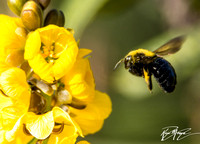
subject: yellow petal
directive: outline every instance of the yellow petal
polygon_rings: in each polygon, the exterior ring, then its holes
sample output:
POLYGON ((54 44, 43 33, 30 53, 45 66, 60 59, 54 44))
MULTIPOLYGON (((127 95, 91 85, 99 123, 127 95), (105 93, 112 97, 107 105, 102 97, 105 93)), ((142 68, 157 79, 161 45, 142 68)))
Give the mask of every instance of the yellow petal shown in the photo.
POLYGON ((27 82, 26 81, 26 76, 23 70, 22 70, 18 68, 11 68, 5 71, 1 74, 0 79, 1 83, 0 84, 1 88, 6 95, 10 97, 15 101, 28 106, 30 101, 30 95, 29 86, 27 82))
POLYGON ((0 94, 0 100, 1 98, 0 105, 0 129, 9 130, 10 130, 12 126, 13 126, 16 121, 17 117, 18 118, 15 112, 15 109, 10 108, 14 105, 11 99, 10 98, 5 96, 1 93, 0 94))
POLYGON ((10 97, 6 97, 4 94, 0 93, 0 100, 1 98, 0 105, 0 129, 2 129, 6 131, 8 131, 12 129, 18 119, 27 112, 28 108, 29 107, 24 107, 26 106, 19 104, 21 103, 13 103, 13 101, 10 97))
POLYGON ((30 66, 34 71, 34 72, 40 76, 40 78, 47 82, 51 83, 54 82, 54 78, 52 70, 52 65, 51 63, 47 63, 40 54, 36 54, 38 55, 35 55, 33 59, 31 59, 28 61, 30 66))
POLYGON ((78 57, 80 57, 76 62, 74 65, 74 66, 70 71, 70 72, 65 75, 61 80, 65 85, 65 88, 73 97, 74 98, 79 101, 83 103, 81 104, 86 104, 90 102, 93 98, 95 93, 95 86, 93 74, 91 69, 90 66, 89 60, 86 58, 81 58, 87 54, 88 54, 89 50, 85 49, 83 51, 83 49, 79 51, 78 57))
POLYGON ((28 111, 23 108, 25 107, 15 106, 14 105, 12 106, 5 107, 1 110, 0 114, 1 118, 0 122, 1 120, 1 127, 5 130, 11 130, 13 126, 16 122, 23 114, 27 112, 28 111))
POLYGON ((53 111, 54 119, 56 123, 60 123, 60 124, 64 123, 64 128, 62 132, 60 133, 52 133, 49 139, 48 144, 74 144, 78 135, 82 135, 82 132, 80 128, 71 118, 68 113, 67 113, 60 108, 58 107, 54 107, 52 111, 53 111))
POLYGON ((53 111, 53 115, 56 122, 59 123, 65 122, 66 125, 73 125, 73 123, 70 117, 67 112, 66 112, 60 108, 58 107, 54 107, 52 111, 53 111))
POLYGON ((76 143, 77 144, 91 144, 87 141, 83 140, 76 143))
POLYGON ((71 45, 68 45, 67 49, 63 52, 59 58, 55 63, 53 66, 53 72, 56 80, 60 79, 63 76, 71 69, 75 62, 77 53, 78 53, 78 51, 76 43, 72 43, 71 45))
POLYGON ((99 113, 98 111, 98 113, 100 117, 105 119, 106 118, 109 116, 112 110, 112 105, 110 97, 105 93, 103 93, 99 91, 96 90, 95 95, 95 97, 93 103, 91 103, 91 108, 93 107, 94 109, 94 107, 98 108, 99 113))
POLYGON ((32 137, 28 136, 27 137, 23 131, 23 123, 21 120, 24 115, 27 111, 27 109, 20 105, 12 102, 11 98, 7 97, 5 97, 1 92, 0 95, 0 100, 1 98, 0 105, 0 143, 6 143, 21 144, 30 141, 30 140, 32 137))
POLYGON ((60 108, 58 107, 54 107, 52 111, 53 111, 54 119, 54 121, 58 123, 63 123, 63 121, 65 125, 71 126, 73 127, 75 132, 82 136, 82 132, 80 128, 76 123, 77 122, 74 122, 71 118, 69 114, 60 108))
POLYGON ((24 59, 24 50, 18 50, 14 51, 10 52, 11 53, 7 55, 9 56, 7 56, 5 62, 6 60, 6 63, 12 66, 15 66, 16 67, 23 63, 24 59))
POLYGON ((48 141, 48 144, 74 144, 76 140, 76 139, 78 136, 78 134, 77 134, 72 126, 65 125, 63 131, 59 134, 53 134, 55 133, 51 134, 51 135, 48 141))
POLYGON ((11 69, 11 66, 7 64, 3 61, 0 61, 0 76, 1 74, 1 73, 9 69, 10 67, 11 69))
POLYGON ((7 107, 11 105, 13 105, 13 104, 12 100, 8 97, 4 96, 0 91, 0 111, 5 107, 7 107))
POLYGON ((8 54, 10 54, 12 51, 23 50, 24 48, 25 43, 26 39, 26 32, 24 28, 21 26, 23 26, 20 18, 15 18, 0 14, 0 20, 1 18, 0 25, 0 32, 1 30, 0 41, 1 46, 0 53, 0 59, 2 60, 6 58, 8 54))
POLYGON ((33 31, 35 32, 31 32, 28 36, 28 38, 26 42, 25 49, 24 58, 27 60, 33 59, 33 57, 37 55, 39 53, 41 45, 41 41, 40 36, 38 31, 33 31))
POLYGON ((83 58, 88 55, 93 51, 89 49, 80 48, 82 49, 79 49, 79 52, 77 58, 79 59, 83 58))
MULTIPOLYGON (((84 137, 85 136, 89 134, 93 134, 102 129, 104 122, 104 120, 103 119, 99 120, 91 120, 81 119, 83 120, 78 120, 78 122, 77 122, 80 126, 83 132, 84 137)), ((76 118, 75 120, 77 121, 76 118)))
POLYGON ((0 142, 1 144, 5 144, 8 143, 5 138, 5 130, 1 130, 0 133, 0 142))
POLYGON ((5 133, 5 139, 10 143, 17 144, 21 144, 28 143, 33 137, 30 135, 26 135, 23 130, 24 125, 23 124, 23 116, 21 116, 15 124, 13 128, 11 129, 13 130, 7 131, 5 133))
POLYGON ((54 122, 53 113, 54 112, 50 111, 46 113, 41 115, 37 115, 31 112, 28 112, 25 119, 25 122, 27 130, 31 133, 31 135, 37 138, 38 139, 46 139, 51 133, 54 127, 54 122))
POLYGON ((107 94, 96 91, 94 99, 91 103, 88 104, 86 108, 81 110, 70 107, 70 113, 72 118, 78 123, 82 130, 84 135, 85 135, 97 132, 99 130, 100 130, 103 124, 105 118, 106 119, 110 114, 112 109, 111 106, 111 101, 108 95, 107 94))

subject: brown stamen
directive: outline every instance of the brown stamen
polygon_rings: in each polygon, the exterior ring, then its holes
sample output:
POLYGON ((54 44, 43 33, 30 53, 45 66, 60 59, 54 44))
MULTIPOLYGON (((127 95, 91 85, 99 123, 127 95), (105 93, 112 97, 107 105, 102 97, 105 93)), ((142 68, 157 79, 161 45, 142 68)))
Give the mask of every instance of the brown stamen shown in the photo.
POLYGON ((8 97, 10 97, 6 95, 3 90, 0 89, 0 94, 1 92, 4 96, 8 97))
POLYGON ((23 131, 26 135, 30 136, 31 134, 26 127, 25 123, 24 125, 23 123, 23 131))
POLYGON ((77 109, 82 109, 86 108, 86 105, 80 105, 73 103, 69 104, 69 106, 70 106, 77 109))
POLYGON ((63 131, 64 127, 64 121, 63 123, 59 124, 61 123, 55 123, 55 126, 61 126, 58 128, 54 128, 52 132, 53 133, 59 134, 63 131))

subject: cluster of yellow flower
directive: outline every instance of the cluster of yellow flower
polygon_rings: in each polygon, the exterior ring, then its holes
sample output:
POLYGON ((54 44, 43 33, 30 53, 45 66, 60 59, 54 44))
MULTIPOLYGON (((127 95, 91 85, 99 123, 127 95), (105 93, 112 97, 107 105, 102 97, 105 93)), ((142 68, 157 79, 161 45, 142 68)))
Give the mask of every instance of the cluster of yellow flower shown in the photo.
POLYGON ((46 8, 48 4, 44 7, 40 1, 15 0, 15 4, 12 0, 8 0, 8 4, 11 10, 21 17, 15 18, 0 14, 0 29, 1 33, 0 44, 0 143, 12 143, 17 144, 26 143, 33 144, 31 143, 74 144, 79 136, 83 137, 89 134, 94 133, 101 129, 104 121, 111 113, 111 102, 109 96, 105 93, 96 90, 93 76, 88 57, 91 51, 88 49, 80 49, 73 36, 72 31, 65 29, 63 21, 64 16, 62 13, 55 15, 58 17, 57 21, 50 19, 56 17, 47 15, 45 23, 41 21, 44 8, 46 8))

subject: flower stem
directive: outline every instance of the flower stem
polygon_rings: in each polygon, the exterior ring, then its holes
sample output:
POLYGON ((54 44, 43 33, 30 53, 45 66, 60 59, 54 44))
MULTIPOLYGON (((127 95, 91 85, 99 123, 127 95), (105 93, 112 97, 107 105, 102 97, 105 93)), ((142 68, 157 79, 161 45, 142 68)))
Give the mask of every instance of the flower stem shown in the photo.
POLYGON ((30 140, 27 144, 34 144, 38 141, 37 140, 34 136, 34 138, 30 140))
POLYGON ((45 94, 46 93, 42 93, 43 96, 46 100, 46 107, 45 112, 47 112, 51 110, 52 108, 51 103, 53 95, 50 96, 45 94))

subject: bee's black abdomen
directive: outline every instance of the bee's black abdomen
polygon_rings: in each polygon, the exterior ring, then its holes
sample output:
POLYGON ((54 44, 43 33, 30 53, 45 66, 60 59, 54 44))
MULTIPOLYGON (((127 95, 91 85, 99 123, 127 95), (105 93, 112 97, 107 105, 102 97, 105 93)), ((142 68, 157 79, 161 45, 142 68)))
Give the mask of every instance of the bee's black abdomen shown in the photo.
POLYGON ((149 68, 150 72, 152 73, 159 84, 163 89, 165 91, 169 93, 173 91, 175 89, 176 81, 176 74, 174 69, 169 62, 162 58, 158 57, 150 64, 151 66, 149 68))

